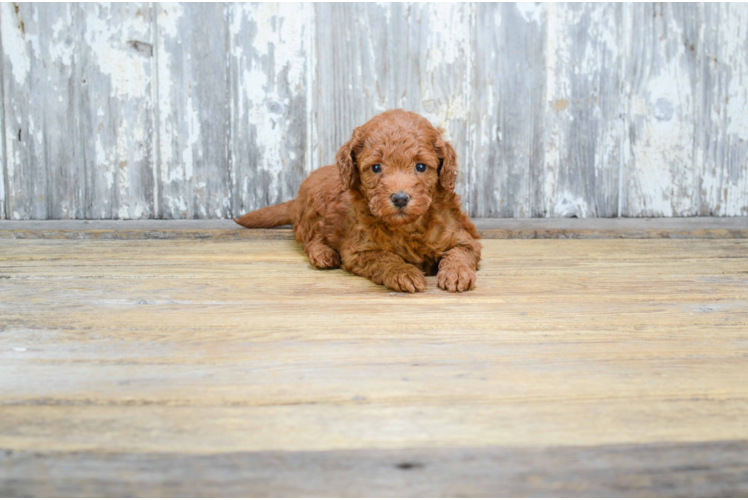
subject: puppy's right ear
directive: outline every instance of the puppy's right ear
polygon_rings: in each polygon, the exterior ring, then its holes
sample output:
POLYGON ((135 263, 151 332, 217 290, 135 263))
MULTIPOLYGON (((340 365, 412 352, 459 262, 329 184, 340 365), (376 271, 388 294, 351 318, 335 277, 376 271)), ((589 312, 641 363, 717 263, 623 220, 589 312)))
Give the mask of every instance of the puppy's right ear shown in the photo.
POLYGON ((457 178, 457 157, 454 149, 451 144, 443 139, 444 129, 438 129, 438 136, 434 145, 435 150, 440 161, 439 174, 441 186, 446 190, 450 191, 454 190, 457 178))
POLYGON ((360 131, 357 127, 353 132, 351 139, 340 148, 336 155, 336 162, 338 167, 341 180, 344 187, 348 188, 352 187, 358 177, 358 173, 356 163, 356 154, 362 150, 363 143, 360 131))

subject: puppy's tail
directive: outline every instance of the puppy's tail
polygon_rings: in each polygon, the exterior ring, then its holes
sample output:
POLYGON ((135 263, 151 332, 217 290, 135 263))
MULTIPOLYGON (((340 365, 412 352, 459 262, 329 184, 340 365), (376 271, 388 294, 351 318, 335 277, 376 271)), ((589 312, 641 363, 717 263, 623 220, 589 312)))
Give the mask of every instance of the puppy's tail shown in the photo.
POLYGON ((292 212, 292 205, 294 200, 271 206, 262 208, 248 213, 238 218, 232 219, 237 223, 248 228, 267 228, 294 223, 292 212))

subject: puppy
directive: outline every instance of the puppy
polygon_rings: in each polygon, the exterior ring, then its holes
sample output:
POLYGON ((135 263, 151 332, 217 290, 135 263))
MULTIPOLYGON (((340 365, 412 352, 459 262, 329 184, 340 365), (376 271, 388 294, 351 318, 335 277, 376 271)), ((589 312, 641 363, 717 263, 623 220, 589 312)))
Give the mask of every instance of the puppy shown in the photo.
POLYGON ((399 292, 420 292, 426 288, 425 274, 436 275, 439 287, 450 292, 461 292, 474 288, 482 247, 475 227, 461 209, 459 197, 454 192, 457 173, 456 155, 452 146, 442 138, 442 131, 435 129, 423 116, 401 110, 390 110, 379 115, 354 130, 351 139, 337 151, 336 165, 325 166, 313 172, 301 185, 295 200, 247 213, 234 221, 247 228, 264 228, 293 223, 296 241, 303 244, 311 264, 320 269, 341 268, 399 292))

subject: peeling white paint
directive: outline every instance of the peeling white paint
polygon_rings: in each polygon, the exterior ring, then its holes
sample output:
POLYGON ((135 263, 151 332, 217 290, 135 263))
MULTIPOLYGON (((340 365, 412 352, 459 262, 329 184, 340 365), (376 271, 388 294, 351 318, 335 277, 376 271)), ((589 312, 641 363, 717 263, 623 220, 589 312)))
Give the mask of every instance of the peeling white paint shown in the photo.
POLYGON ((175 132, 173 128, 174 119, 173 114, 173 106, 175 99, 173 92, 174 82, 171 77, 172 71, 171 52, 166 45, 173 43, 178 37, 178 22, 183 14, 183 7, 178 4, 167 3, 158 5, 158 26, 159 32, 157 37, 158 51, 158 70, 159 78, 157 83, 158 91, 158 99, 159 121, 158 125, 160 138, 159 145, 159 156, 161 179, 162 183, 168 183, 170 179, 170 171, 173 167, 175 156, 172 145, 175 132))
POLYGON ((27 133, 29 137, 33 139, 38 147, 41 147, 44 141, 43 131, 41 128, 37 129, 35 120, 33 115, 29 115, 27 118, 27 122, 28 126, 27 133))
POLYGON ((470 11, 462 4, 430 4, 428 10, 428 18, 427 63, 426 74, 419 82, 426 117, 436 126, 448 129, 450 124, 456 121, 468 121, 471 111, 468 93, 461 92, 444 95, 437 91, 441 90, 440 81, 450 78, 455 71, 464 73, 457 80, 469 81, 465 76, 470 49, 469 41, 470 23, 470 11), (445 36, 446 25, 450 26, 451 36, 445 36))
POLYGON ((59 17, 52 27, 53 38, 54 42, 47 47, 51 58, 53 60, 59 61, 63 66, 71 66, 73 59, 74 47, 71 39, 66 40, 62 33, 70 23, 67 24, 59 17))
MULTIPOLYGON (((160 140, 159 147, 160 180, 165 189, 161 192, 164 204, 161 208, 165 214, 178 214, 182 217, 186 217, 187 204, 183 197, 174 195, 172 186, 185 178, 184 163, 185 149, 180 154, 182 162, 180 169, 177 163, 177 153, 175 146, 180 142, 175 139, 181 131, 175 130, 175 124, 174 106, 176 102, 176 95, 175 82, 173 78, 172 49, 173 44, 179 40, 179 22, 185 12, 180 4, 166 3, 158 5, 158 34, 157 39, 158 49, 158 85, 159 133, 160 140)), ((183 191, 189 186, 183 184, 183 191)))
POLYGON ((31 69, 31 59, 26 47, 26 41, 13 6, 12 2, 3 2, 0 7, 2 11, 1 33, 2 37, 3 54, 10 63, 13 76, 16 83, 19 87, 25 85, 31 69))
POLYGON ((184 10, 181 4, 175 3, 164 3, 159 6, 163 9, 159 12, 158 19, 158 26, 162 37, 167 37, 175 40, 179 35, 179 20, 184 14, 184 10))
POLYGON ((555 96, 557 92, 556 75, 556 62, 559 56, 558 51, 559 36, 557 32, 558 22, 556 13, 557 5, 554 3, 549 3, 547 7, 547 21, 545 61, 546 79, 546 92, 549 97, 546 98, 546 102, 550 102, 551 96, 555 96))
MULTIPOLYGON (((110 155, 112 150, 104 147, 101 136, 97 136, 95 143, 96 161, 96 166, 98 170, 98 174, 105 180, 106 191, 110 191, 114 183, 114 174, 112 162, 110 155)), ((104 216, 104 213, 99 215, 104 216)))
POLYGON ((391 3, 383 2, 377 2, 373 4, 382 9, 382 12, 384 12, 384 21, 388 26, 391 22, 391 9, 392 5, 391 3))
POLYGON ((700 182, 700 215, 742 216, 748 213, 748 125, 748 10, 737 4, 712 4, 705 6, 712 22, 703 27, 703 36, 708 47, 704 54, 707 58, 706 65, 713 78, 704 82, 705 102, 709 108, 703 110, 705 123, 710 133, 702 135, 698 151, 700 182))
MULTIPOLYGON (((201 129, 198 109, 192 99, 192 95, 189 95, 186 102, 186 118, 185 123, 187 136, 185 139, 182 151, 183 179, 188 181, 192 181, 194 176, 194 155, 196 148, 199 158, 201 152, 198 148, 201 133, 201 129)), ((174 180, 173 177, 168 180, 174 180)))
POLYGON ((140 97, 150 82, 148 71, 150 63, 150 58, 129 47, 128 43, 133 41, 148 42, 147 36, 148 28, 145 23, 143 16, 136 16, 118 17, 115 23, 111 16, 103 17, 96 12, 89 12, 85 19, 85 25, 84 40, 93 53, 98 69, 103 74, 111 77, 112 98, 140 97))
POLYGON ((314 4, 304 4, 305 12, 305 17, 307 21, 306 31, 307 35, 305 41, 304 51, 307 57, 306 68, 307 77, 306 86, 306 140, 304 174, 307 176, 319 167, 318 142, 318 136, 316 126, 316 71, 318 67, 316 44, 317 37, 316 28, 316 16, 314 4))
MULTIPOLYGON (((555 111, 561 107, 556 103, 566 102, 569 98, 570 83, 566 69, 571 64, 568 46, 568 41, 563 30, 567 25, 563 16, 568 12, 557 4, 552 3, 547 5, 547 26, 545 59, 546 91, 545 101, 548 107, 546 113, 547 117, 547 126, 543 173, 543 190, 546 203, 554 199, 558 199, 558 176, 563 161, 562 154, 564 143, 563 130, 568 129, 569 113, 555 111)), ((548 217, 556 214, 547 212, 548 217)))
MULTIPOLYGON (((291 157, 287 138, 284 133, 288 117, 286 111, 290 102, 289 97, 307 97, 307 50, 308 40, 304 31, 307 17, 298 13, 306 11, 306 7, 293 4, 246 4, 235 10, 232 27, 235 43, 232 56, 240 79, 237 83, 238 93, 238 104, 235 119, 242 125, 239 129, 253 132, 256 138, 254 143, 261 153, 259 163, 253 166, 256 172, 267 172, 270 181, 267 187, 272 199, 280 192, 285 199, 293 197, 296 193, 285 192, 285 183, 280 183, 288 169, 296 167, 296 157, 291 157), (240 34, 249 29, 249 22, 257 26, 257 31, 250 44, 240 34), (269 55, 271 47, 274 48, 272 60, 269 55)), ((240 193, 243 199, 249 199, 255 190, 244 183, 245 188, 240 193)))
MULTIPOLYGON (((6 213, 5 202, 5 179, 3 178, 5 174, 6 155, 5 146, 5 141, 0 140, 0 169, 3 169, 0 172, 0 219, 4 219, 9 218, 9 214, 6 213)), ((5 125, 3 117, 3 113, 0 113, 0 131, 5 129, 5 125)))
POLYGON ((730 130, 742 139, 748 141, 748 9, 740 8, 736 5, 729 5, 729 12, 725 15, 723 33, 724 46, 723 53, 727 60, 722 63, 727 65, 731 70, 728 90, 727 92, 730 130))
POLYGON ((542 18, 546 7, 541 3, 521 2, 516 4, 516 7, 526 22, 531 22, 539 24, 542 22, 542 18))
POLYGON ((91 202, 84 210, 88 217, 129 219, 149 216, 145 199, 147 191, 144 175, 152 169, 147 154, 150 145, 147 136, 153 125, 150 121, 151 101, 151 54, 132 43, 149 44, 151 39, 151 22, 146 7, 102 4, 80 6, 77 15, 83 37, 78 41, 81 60, 87 64, 84 75, 87 81, 85 92, 92 96, 92 104, 97 104, 95 111, 95 129, 98 133, 93 144, 95 149, 92 161, 94 169, 87 174, 97 190, 96 196, 90 196, 91 202))
MULTIPOLYGON (((634 183, 629 187, 633 190, 629 195, 629 209, 637 213, 655 216, 693 215, 695 209, 693 197, 694 193, 694 146, 695 128, 693 120, 694 105, 691 84, 684 60, 682 44, 678 44, 679 52, 652 69, 648 80, 638 96, 646 102, 645 114, 632 117, 637 125, 637 139, 632 145, 631 177, 634 183)), ((676 23, 670 22, 667 28, 677 41, 684 37, 676 23)))
POLYGON ((463 4, 434 3, 428 5, 428 36, 427 45, 429 49, 426 55, 426 66, 429 73, 433 72, 443 65, 453 64, 459 60, 465 61, 466 53, 465 49, 469 42, 469 19, 466 15, 466 10, 463 4))
POLYGON ((555 196, 555 200, 553 208, 552 207, 554 217, 573 217, 584 218, 594 215, 591 211, 585 199, 572 193, 560 193, 555 196))
POLYGON ((559 13, 560 6, 552 3, 547 5, 547 44, 545 58, 546 88, 546 102, 551 103, 557 100, 570 98, 571 82, 569 78, 569 72, 565 70, 575 63, 572 59, 569 50, 570 42, 562 28, 573 25, 574 20, 562 17, 569 12, 562 9, 559 13))
POLYGON ((130 213, 131 217, 130 218, 136 219, 140 219, 147 218, 148 214, 149 214, 149 210, 146 206, 139 202, 136 202, 134 212, 130 213))
MULTIPOLYGON (((508 53, 506 34, 523 32, 500 17, 504 7, 493 9, 493 22, 476 22, 477 5, 372 5, 350 8, 286 4, 230 5, 225 10, 230 41, 231 111, 230 119, 232 156, 252 137, 252 149, 231 157, 234 193, 219 191, 218 166, 205 167, 206 105, 194 92, 205 89, 204 77, 194 70, 199 54, 183 50, 199 10, 183 4, 158 4, 158 33, 152 15, 119 15, 110 4, 73 5, 50 17, 42 4, 20 8, 27 28, 23 34, 11 3, 1 5, 6 91, 6 164, 9 190, 0 182, 0 194, 27 206, 11 204, 4 217, 25 218, 46 201, 27 201, 27 164, 59 149, 57 125, 63 112, 88 112, 96 127, 86 157, 95 170, 85 170, 98 190, 93 216, 129 218, 149 217, 149 205, 132 194, 144 190, 141 167, 151 146, 158 157, 156 191, 163 188, 165 213, 177 216, 221 217, 238 205, 233 195, 256 205, 294 195, 292 184, 335 154, 327 143, 349 133, 347 121, 397 105, 415 110, 447 130, 461 158, 460 190, 471 192, 470 208, 480 214, 497 208, 502 196, 515 196, 513 203, 536 197, 550 216, 593 216, 599 208, 594 189, 576 189, 575 182, 621 194, 622 215, 689 215, 705 209, 724 215, 748 215, 748 173, 744 167, 748 125, 748 5, 696 6, 691 18, 711 20, 694 28, 670 6, 638 6, 527 4, 506 7, 504 11, 532 37, 544 30, 546 46, 535 75, 505 76, 528 66, 539 51, 508 53), (497 90, 496 85, 527 85, 535 77, 527 113, 535 113, 531 126, 516 127, 492 118, 512 107, 498 97, 519 95, 497 90), (348 45, 340 53, 354 60, 331 62, 331 54, 318 52, 317 43, 332 29, 314 16, 327 10, 353 14, 348 21, 353 28, 331 40, 348 45), (617 114, 597 103, 604 98, 596 76, 617 69, 622 72, 622 110, 617 114), (483 162, 489 149, 512 153, 500 165, 532 167, 524 177, 483 162), (31 112, 12 96, 30 88, 37 92, 21 98, 38 100, 51 109, 31 112), (502 74, 473 82, 476 65, 490 60, 502 74), (154 59, 128 42, 156 43, 159 77, 151 73, 154 59), (568 156, 587 141, 595 146, 582 152, 583 173, 568 156), (616 172, 621 185, 597 183, 608 170, 616 172), (543 165, 529 165, 534 146, 543 149, 543 165), (70 88, 91 100, 72 101, 66 97, 70 88), (481 43, 490 38, 496 44, 484 52, 481 43), (88 87, 78 88, 80 75, 88 76, 88 87), (90 102, 91 109, 76 110, 77 102, 90 102), (158 124, 147 121, 154 106, 158 124), (698 45, 712 35, 712 47, 698 45), (477 184, 491 181, 484 193, 477 184), (41 100, 43 89, 55 95, 41 100), (161 140, 150 140, 155 127, 161 140), (399 58, 411 60, 412 71, 399 58), (20 127, 24 140, 16 139, 20 127)), ((67 198, 55 205, 58 215, 72 216, 81 211, 67 198)), ((514 213, 527 215, 530 201, 514 213)), ((507 122, 527 117, 503 115, 507 122)), ((76 184, 76 198, 85 198, 76 184)))

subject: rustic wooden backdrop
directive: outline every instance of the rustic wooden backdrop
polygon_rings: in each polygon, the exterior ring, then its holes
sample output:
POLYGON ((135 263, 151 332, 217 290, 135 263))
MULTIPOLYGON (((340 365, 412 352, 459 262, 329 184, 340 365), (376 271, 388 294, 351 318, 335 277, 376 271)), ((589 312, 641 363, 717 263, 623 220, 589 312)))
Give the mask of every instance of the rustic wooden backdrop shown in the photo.
POLYGON ((352 129, 380 111, 396 107, 414 110, 446 128, 462 160, 458 188, 471 215, 489 217, 748 216, 748 6, 744 4, 189 4, 4 4, 0 7, 2 55, 2 182, 0 186, 0 219, 223 218, 293 197, 302 179, 312 170, 329 163, 352 129))

